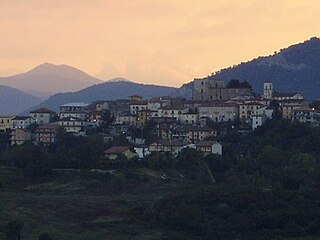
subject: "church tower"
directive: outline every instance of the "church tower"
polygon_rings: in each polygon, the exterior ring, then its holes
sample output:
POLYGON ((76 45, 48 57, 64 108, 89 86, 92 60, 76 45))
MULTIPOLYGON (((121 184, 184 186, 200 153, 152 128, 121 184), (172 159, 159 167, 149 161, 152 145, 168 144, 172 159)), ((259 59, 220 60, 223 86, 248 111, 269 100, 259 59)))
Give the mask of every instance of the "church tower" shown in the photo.
POLYGON ((263 97, 267 99, 272 99, 273 91, 273 83, 271 82, 264 82, 264 86, 263 97))

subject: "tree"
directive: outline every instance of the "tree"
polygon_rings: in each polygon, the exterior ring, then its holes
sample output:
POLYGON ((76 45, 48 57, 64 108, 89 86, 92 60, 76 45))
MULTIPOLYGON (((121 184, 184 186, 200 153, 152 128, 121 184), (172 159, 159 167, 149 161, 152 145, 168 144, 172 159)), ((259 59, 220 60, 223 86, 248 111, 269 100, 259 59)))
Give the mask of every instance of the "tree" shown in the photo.
POLYGON ((17 221, 10 221, 5 228, 5 235, 7 240, 20 240, 21 238, 21 232, 23 225, 21 222, 17 221))
POLYGON ((102 122, 100 126, 101 130, 106 133, 109 133, 110 129, 110 127, 114 121, 115 119, 115 118, 111 113, 110 111, 106 109, 107 110, 103 111, 102 116, 102 122))
POLYGON ((39 235, 38 240, 53 240, 51 237, 48 233, 43 233, 39 235))

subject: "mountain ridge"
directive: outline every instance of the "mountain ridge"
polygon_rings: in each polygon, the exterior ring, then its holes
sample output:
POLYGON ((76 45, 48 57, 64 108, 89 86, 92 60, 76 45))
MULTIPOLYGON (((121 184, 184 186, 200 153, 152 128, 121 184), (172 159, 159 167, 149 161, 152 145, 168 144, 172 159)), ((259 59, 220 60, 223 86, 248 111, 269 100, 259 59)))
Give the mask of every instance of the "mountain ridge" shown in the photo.
POLYGON ((276 91, 291 92, 299 92, 305 96, 305 98, 311 100, 320 98, 319 89, 320 91, 320 39, 316 37, 313 37, 303 42, 292 45, 279 51, 272 55, 258 57, 246 62, 214 72, 209 78, 216 79, 220 79, 228 81, 234 79, 244 80, 249 82, 255 91, 261 93, 263 88, 263 81, 271 81, 274 83, 276 91))

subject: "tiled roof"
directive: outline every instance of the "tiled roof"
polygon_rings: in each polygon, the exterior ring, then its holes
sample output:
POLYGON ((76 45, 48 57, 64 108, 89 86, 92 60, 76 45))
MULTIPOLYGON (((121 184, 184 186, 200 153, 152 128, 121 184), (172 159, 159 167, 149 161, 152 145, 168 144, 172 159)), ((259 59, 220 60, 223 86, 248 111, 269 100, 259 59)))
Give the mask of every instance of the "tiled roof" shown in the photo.
POLYGON ((55 114, 55 112, 46 108, 38 108, 40 109, 36 109, 32 111, 29 112, 31 113, 44 113, 55 114))
POLYGON ((122 153, 127 150, 131 148, 128 146, 114 146, 110 148, 105 151, 105 154, 117 154, 122 153))

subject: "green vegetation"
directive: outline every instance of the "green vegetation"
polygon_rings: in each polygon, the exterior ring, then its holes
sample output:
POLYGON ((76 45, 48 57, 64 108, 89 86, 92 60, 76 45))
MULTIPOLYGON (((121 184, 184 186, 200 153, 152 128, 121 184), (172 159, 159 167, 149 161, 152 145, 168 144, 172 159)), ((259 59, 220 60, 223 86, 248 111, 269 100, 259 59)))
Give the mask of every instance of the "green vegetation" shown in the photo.
POLYGON ((176 159, 166 155, 152 154, 142 160, 115 160, 107 163, 100 157, 99 138, 94 134, 88 139, 64 137, 48 150, 38 146, 25 145, 11 149, 3 164, 11 163, 19 168, 0 168, 0 181, 2 185, 0 189, 0 239, 18 239, 19 233, 22 239, 98 239, 254 239, 320 239, 320 197, 319 188, 320 166, 320 129, 303 124, 274 119, 251 133, 241 134, 235 130, 230 129, 217 139, 225 144, 223 157, 212 155, 204 157, 192 149, 185 149, 176 159), (82 170, 53 170, 52 166, 56 165, 58 149, 65 151, 67 163, 79 164, 82 170), (76 153, 75 147, 80 151, 80 146, 86 148, 92 156, 76 153), (90 171, 91 166, 107 169, 103 171, 90 171), (84 164, 86 158, 90 163, 84 164))

